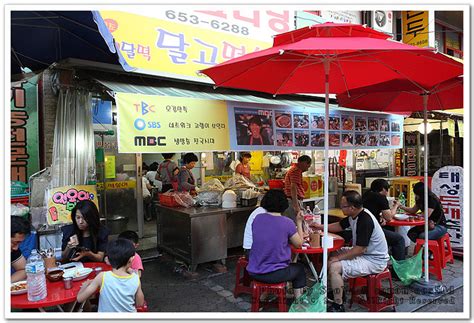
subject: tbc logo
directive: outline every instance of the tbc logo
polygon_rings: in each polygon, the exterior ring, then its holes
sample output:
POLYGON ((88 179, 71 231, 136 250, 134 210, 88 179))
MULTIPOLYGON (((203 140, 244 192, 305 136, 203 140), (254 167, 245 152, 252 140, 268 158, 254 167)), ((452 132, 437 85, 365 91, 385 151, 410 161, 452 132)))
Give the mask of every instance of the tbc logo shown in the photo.
POLYGON ((134 145, 137 146, 166 146, 165 139, 166 141, 166 136, 157 136, 159 137, 150 136, 144 137, 146 136, 135 136, 134 139, 134 145))

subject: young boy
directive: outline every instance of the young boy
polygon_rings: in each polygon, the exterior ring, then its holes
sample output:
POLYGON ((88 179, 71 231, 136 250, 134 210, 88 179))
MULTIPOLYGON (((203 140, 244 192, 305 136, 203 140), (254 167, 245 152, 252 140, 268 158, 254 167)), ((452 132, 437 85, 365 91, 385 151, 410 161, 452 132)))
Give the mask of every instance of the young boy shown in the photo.
MULTIPOLYGON (((119 234, 118 238, 120 239, 124 239, 128 240, 132 242, 135 249, 135 251, 138 246, 138 238, 139 240, 138 234, 134 231, 128 230, 119 234)), ((136 272, 139 276, 141 279, 142 271, 144 270, 141 258, 136 251, 130 269, 131 269, 136 272)))
POLYGON ((137 274, 128 272, 133 260, 135 253, 135 249, 131 241, 123 239, 116 239, 108 243, 107 249, 108 259, 112 267, 112 271, 102 272, 97 275, 94 279, 86 281, 82 286, 77 296, 77 300, 80 304, 85 301, 91 296, 100 288, 98 312, 136 312, 136 306, 141 308, 144 304, 144 296, 140 284, 140 279, 137 274))

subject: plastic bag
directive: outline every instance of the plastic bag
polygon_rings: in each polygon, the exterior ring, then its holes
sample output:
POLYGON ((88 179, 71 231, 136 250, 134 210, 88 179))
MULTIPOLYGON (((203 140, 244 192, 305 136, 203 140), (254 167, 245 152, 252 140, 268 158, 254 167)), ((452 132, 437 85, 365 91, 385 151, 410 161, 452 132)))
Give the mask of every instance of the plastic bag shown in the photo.
POLYGON ((17 204, 11 204, 11 215, 14 216, 24 216, 28 214, 29 212, 29 207, 19 203, 15 203, 17 204))
POLYGON ((205 192, 200 192, 197 196, 196 198, 197 202, 201 205, 220 205, 222 201, 222 192, 212 191, 209 191, 205 192))
POLYGON ((173 196, 176 202, 180 205, 184 207, 190 207, 194 205, 194 200, 191 195, 187 192, 171 192, 170 195, 174 195, 173 196))
POLYGON ((416 255, 404 260, 397 261, 391 256, 392 265, 394 270, 402 283, 402 284, 406 286, 411 284, 412 282, 417 280, 421 278, 422 274, 422 249, 416 254, 416 255))
POLYGON ((233 177, 227 180, 224 185, 225 189, 233 189, 231 190, 241 189, 254 188, 255 184, 240 174, 234 174, 233 177))
POLYGON ((201 192, 223 192, 225 188, 224 187, 221 182, 217 179, 212 179, 208 181, 207 181, 203 184, 201 188, 197 189, 196 191, 200 193, 201 192))
POLYGON ((302 296, 298 299, 293 302, 289 309, 289 312, 326 312, 326 301, 325 292, 324 288, 321 283, 317 283, 306 290, 302 296))

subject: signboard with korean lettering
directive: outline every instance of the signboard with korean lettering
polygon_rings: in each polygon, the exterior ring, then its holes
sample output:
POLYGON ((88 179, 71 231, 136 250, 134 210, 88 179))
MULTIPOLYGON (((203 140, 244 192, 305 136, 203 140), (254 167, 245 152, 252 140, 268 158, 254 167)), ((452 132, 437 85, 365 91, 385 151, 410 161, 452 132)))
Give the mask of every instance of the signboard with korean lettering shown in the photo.
POLYGON ((447 222, 448 232, 450 236, 451 244, 453 248, 463 248, 463 198, 464 194, 463 185, 463 168, 458 166, 446 166, 435 172, 432 181, 432 190, 438 197, 442 205, 447 222))
POLYGON ((72 222, 71 215, 71 211, 79 201, 86 200, 91 200, 99 209, 97 194, 95 185, 76 185, 74 186, 65 186, 51 189, 48 193, 47 214, 47 221, 49 225, 68 223, 72 222))
POLYGON ((115 97, 118 111, 118 133, 119 153, 147 153, 197 151, 229 151, 229 135, 226 101, 175 97, 155 96, 130 93, 121 93, 117 92, 115 97))
POLYGON ((417 132, 405 132, 404 135, 405 146, 404 144, 405 159, 403 163, 404 167, 404 176, 418 176, 418 136, 417 132))
POLYGON ((421 47, 425 47, 429 46, 429 11, 402 11, 402 42, 408 44, 415 46, 421 47))
MULTIPOLYGON (((279 150, 291 148, 293 150, 324 150, 324 108, 306 108, 275 105, 228 102, 230 135, 230 141, 231 149, 239 151, 253 150, 279 150)), ((331 110, 329 118, 329 149, 353 149, 382 148, 401 148, 403 135, 403 116, 349 111, 331 110)))
POLYGON ((295 16, 296 20, 296 28, 300 28, 316 24, 328 22, 341 23, 345 23, 362 24, 362 18, 361 11, 345 11, 323 10, 306 10, 304 11, 297 11, 295 16))
POLYGON ((38 77, 34 76, 26 81, 12 83, 11 88, 11 164, 11 181, 19 181, 27 183, 30 176, 39 171, 40 167, 39 158, 38 97, 38 77))
POLYGON ((103 36, 112 52, 118 51, 120 62, 126 71, 130 71, 209 83, 213 83, 207 76, 198 74, 198 71, 239 56, 272 46, 272 35, 288 31, 293 28, 294 11, 284 10, 188 10, 176 6, 167 10, 161 7, 153 12, 143 12, 138 9, 133 9, 128 12, 112 11, 104 11, 94 12, 94 18, 103 36))

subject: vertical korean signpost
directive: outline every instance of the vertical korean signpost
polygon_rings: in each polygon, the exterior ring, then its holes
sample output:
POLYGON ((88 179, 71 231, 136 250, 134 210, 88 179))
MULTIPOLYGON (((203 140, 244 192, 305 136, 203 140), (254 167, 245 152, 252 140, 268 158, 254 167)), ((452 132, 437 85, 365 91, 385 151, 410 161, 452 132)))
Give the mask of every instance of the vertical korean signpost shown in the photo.
POLYGON ((438 196, 442 205, 447 222, 448 231, 453 249, 457 249, 462 251, 463 247, 463 185, 464 181, 463 176, 463 168, 458 166, 445 166, 437 171, 434 175, 432 181, 433 192, 438 196))
POLYGON ((429 46, 429 11, 402 11, 402 39, 403 43, 408 44, 415 46, 421 47, 425 47, 429 46))
POLYGON ((405 133, 405 149, 404 147, 405 152, 404 171, 404 176, 417 176, 418 174, 417 149, 418 151, 417 139, 417 135, 414 131, 410 133, 405 133))

